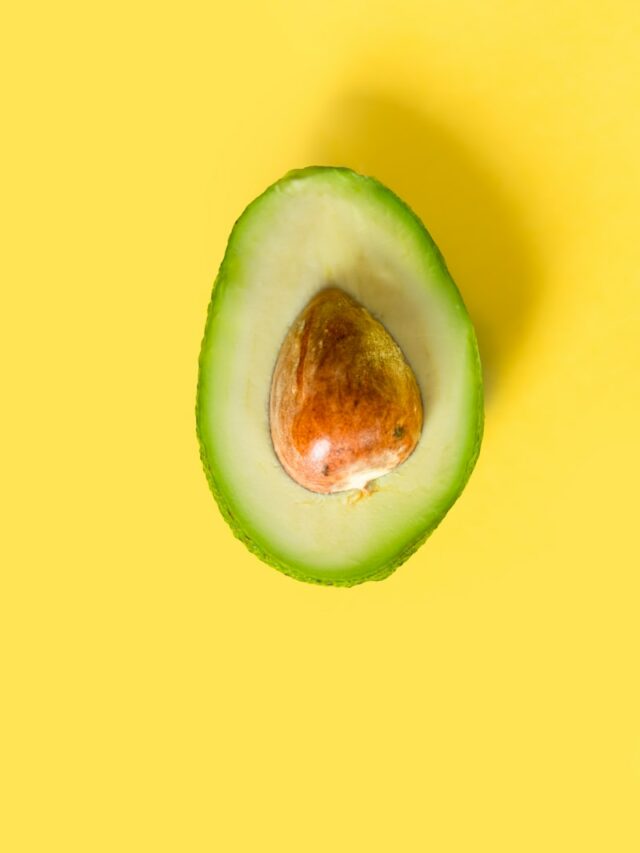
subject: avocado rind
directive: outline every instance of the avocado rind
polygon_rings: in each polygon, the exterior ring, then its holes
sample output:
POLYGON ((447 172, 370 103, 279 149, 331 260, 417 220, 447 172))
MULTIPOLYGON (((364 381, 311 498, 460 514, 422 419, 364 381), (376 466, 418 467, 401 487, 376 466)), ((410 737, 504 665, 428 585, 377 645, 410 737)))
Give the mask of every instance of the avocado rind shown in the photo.
POLYGON ((345 167, 312 166, 290 172, 250 203, 233 227, 224 257, 213 287, 199 359, 196 411, 196 429, 202 463, 210 488, 223 516, 234 534, 257 557, 285 574, 302 581, 319 585, 350 587, 367 581, 381 580, 389 576, 419 548, 438 525, 462 492, 472 472, 480 450, 484 426, 482 373, 476 337, 461 296, 436 245, 421 221, 406 203, 374 178, 362 176, 345 167), (307 567, 290 560, 285 561, 274 555, 252 526, 251 520, 242 516, 237 507, 233 507, 227 496, 228 489, 209 452, 204 427, 204 389, 211 383, 205 358, 208 334, 222 295, 232 282, 236 243, 246 222, 258 206, 273 193, 280 192, 289 181, 297 181, 321 174, 324 179, 348 180, 356 191, 372 192, 411 228, 418 233, 432 271, 437 268, 441 285, 447 288, 447 299, 457 302, 458 313, 464 318, 471 358, 470 368, 473 374, 469 387, 474 396, 469 409, 469 426, 461 465, 448 492, 432 510, 430 521, 405 547, 384 563, 343 575, 320 575, 307 567))

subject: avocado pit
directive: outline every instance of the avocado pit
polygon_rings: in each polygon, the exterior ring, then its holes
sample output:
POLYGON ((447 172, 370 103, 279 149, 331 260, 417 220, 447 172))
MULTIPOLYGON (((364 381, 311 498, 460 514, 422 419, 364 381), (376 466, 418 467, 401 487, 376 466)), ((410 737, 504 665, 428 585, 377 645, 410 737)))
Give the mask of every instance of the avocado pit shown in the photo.
POLYGON ((337 287, 329 287, 316 294, 297 318, 282 344, 273 373, 269 409, 271 438, 276 455, 286 472, 299 484, 312 491, 325 494, 355 489, 366 492, 371 481, 391 471, 407 459, 417 445, 422 430, 423 408, 417 381, 401 350, 382 324, 354 299, 337 287))

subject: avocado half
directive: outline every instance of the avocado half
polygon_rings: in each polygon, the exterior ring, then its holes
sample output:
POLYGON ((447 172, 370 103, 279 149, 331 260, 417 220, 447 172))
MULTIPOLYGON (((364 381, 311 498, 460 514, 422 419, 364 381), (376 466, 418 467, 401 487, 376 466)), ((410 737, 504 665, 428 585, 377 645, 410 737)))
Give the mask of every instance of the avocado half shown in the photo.
POLYGON ((345 586, 386 578, 423 543, 462 492, 478 457, 483 427, 483 400, 481 366, 473 327, 460 295, 435 244, 417 216, 394 193, 374 179, 344 168, 311 167, 290 172, 251 203, 235 224, 213 289, 200 356, 196 414, 201 457, 213 495, 235 535, 259 558, 292 577, 312 583, 345 586), (298 484, 287 474, 276 456, 270 434, 269 405, 272 376, 280 348, 291 326, 316 293, 329 286, 339 287, 378 319, 400 347, 417 380, 425 410, 420 441, 406 461, 376 481, 372 492, 359 500, 348 492, 317 494, 298 484))

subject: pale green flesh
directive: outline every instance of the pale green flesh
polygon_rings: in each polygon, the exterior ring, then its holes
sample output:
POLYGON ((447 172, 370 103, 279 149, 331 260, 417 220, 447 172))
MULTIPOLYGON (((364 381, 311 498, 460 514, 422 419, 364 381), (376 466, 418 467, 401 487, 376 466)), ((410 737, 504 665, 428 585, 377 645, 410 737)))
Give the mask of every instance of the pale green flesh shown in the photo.
POLYGON ((316 167, 289 174, 250 205, 234 228, 214 290, 201 353, 197 413, 201 453, 210 483, 228 522, 253 551, 277 568, 305 580, 346 585, 387 575, 413 551, 442 518, 464 486, 477 456, 482 432, 482 384, 475 336, 462 300, 427 232, 407 207, 380 183, 347 170, 316 167), (372 496, 354 502, 349 494, 317 495, 296 484, 282 469, 271 444, 268 415, 271 378, 278 351, 291 324, 315 293, 330 284, 340 287, 364 305, 381 322, 400 345, 419 382, 425 410, 424 429, 416 450, 406 462, 377 482, 378 489, 372 496))

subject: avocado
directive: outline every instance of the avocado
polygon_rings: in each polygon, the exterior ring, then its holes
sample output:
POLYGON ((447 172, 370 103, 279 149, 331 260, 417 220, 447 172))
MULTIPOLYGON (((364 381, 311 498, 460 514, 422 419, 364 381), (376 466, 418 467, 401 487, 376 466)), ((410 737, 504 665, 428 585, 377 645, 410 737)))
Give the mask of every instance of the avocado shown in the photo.
POLYGON ((196 414, 201 457, 212 492, 233 532, 262 560, 294 578, 314 583, 347 586, 387 577, 423 543, 459 496, 470 475, 479 452, 483 427, 482 375, 475 334, 463 301, 433 240, 412 210, 380 182, 345 168, 311 167, 289 173, 252 202, 234 225, 213 290, 200 354, 196 414))

